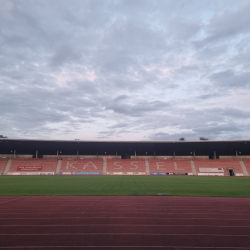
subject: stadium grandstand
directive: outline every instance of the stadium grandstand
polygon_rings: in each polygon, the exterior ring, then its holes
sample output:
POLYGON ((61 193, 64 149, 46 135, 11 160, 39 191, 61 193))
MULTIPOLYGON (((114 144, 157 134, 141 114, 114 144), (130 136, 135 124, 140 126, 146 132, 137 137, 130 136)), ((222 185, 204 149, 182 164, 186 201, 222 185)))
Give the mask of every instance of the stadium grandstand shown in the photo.
POLYGON ((14 139, 0 138, 0 173, 4 175, 87 175, 186 175, 209 176, 249 176, 250 172, 250 140, 221 141, 133 141, 81 141, 77 140, 71 141, 41 140, 14 139))

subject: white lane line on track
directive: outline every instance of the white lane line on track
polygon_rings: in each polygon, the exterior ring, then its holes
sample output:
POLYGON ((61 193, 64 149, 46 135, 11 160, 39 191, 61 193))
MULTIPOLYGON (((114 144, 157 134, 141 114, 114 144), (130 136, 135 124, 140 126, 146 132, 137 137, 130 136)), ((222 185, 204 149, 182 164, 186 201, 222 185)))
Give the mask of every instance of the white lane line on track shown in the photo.
POLYGON ((8 203, 9 202, 23 199, 28 198, 26 196, 24 197, 18 198, 4 201, 2 202, 0 202, 0 204, 8 203))
POLYGON ((97 227, 95 226, 102 227, 100 226, 107 227, 111 227, 113 226, 118 227, 116 226, 124 227, 128 226, 129 227, 205 227, 224 228, 250 228, 250 224, 249 226, 225 226, 207 225, 203 225, 205 224, 199 225, 168 225, 170 224, 164 225, 160 225, 140 224, 122 224, 118 223, 120 224, 74 224, 58 225, 52 224, 54 225, 0 225, 0 229, 2 227, 75 227, 92 226, 97 227))
MULTIPOLYGON (((141 208, 135 208, 130 211, 134 211, 176 211, 196 211, 196 210, 200 211, 204 211, 204 210, 209 212, 209 210, 215 211, 214 210, 223 212, 235 212, 235 209, 227 210, 224 209, 220 210, 218 208, 214 209, 215 208, 205 209, 197 209, 187 208, 183 209, 175 208, 169 208, 164 207, 160 208, 147 208, 149 209, 141 208)), ((25 211, 28 209, 24 208, 8 208, 2 207, 1 206, 0 211, 8 210, 18 210, 16 211, 25 210, 25 211)), ((111 206, 109 206, 109 210, 112 211, 126 211, 129 209, 125 208, 115 208, 111 206)), ((78 209, 88 209, 90 208, 88 207, 84 206, 71 206, 78 209)), ((92 206, 90 207, 91 209, 96 208, 97 208, 96 211, 98 211, 104 208, 105 208, 105 206, 95 207, 96 206, 92 206)), ((50 211, 57 211, 58 209, 59 208, 54 208, 52 209, 50 208, 45 210, 50 211)), ((44 208, 37 208, 34 210, 39 211, 44 211, 44 208)), ((242 212, 248 212, 250 211, 245 208, 245 210, 239 210, 242 212)), ((26 207, 31 207, 28 205, 26 205, 26 207)), ((68 206, 64 206, 67 207, 68 209, 68 206)), ((56 206, 57 205, 53 206, 56 207, 56 206)))
MULTIPOLYGON (((221 213, 188 213, 189 210, 194 211, 193 209, 184 210, 182 209, 173 209, 171 210, 178 211, 190 214, 218 214, 233 215, 242 215, 243 212, 245 216, 246 214, 244 213, 249 213, 250 216, 249 210, 239 210, 242 212, 237 214, 233 213, 235 210, 226 210, 221 211, 221 213), (233 212, 231 213, 230 214, 226 212, 233 212)), ((172 211, 168 209, 137 209, 135 210, 130 210, 130 212, 137 211, 143 212, 144 211, 154 212, 155 211, 172 211)), ((27 209, 16 209, 11 208, 7 209, 1 209, 0 207, 0 209, 1 214, 4 212, 1 212, 1 211, 6 210, 11 211, 11 210, 15 211, 19 211, 22 210, 27 211, 27 209)), ((127 209, 121 210, 113 210, 109 209, 110 213, 119 212, 129 211, 127 209)), ((86 209, 88 210, 83 210, 93 213, 103 213, 100 211, 93 211, 86 209)), ((47 209, 45 210, 48 211, 53 211, 57 213, 59 211, 56 209, 47 209)), ((36 209, 36 211, 44 211, 45 209, 36 209)), ((67 213, 72 211, 68 211, 66 212, 59 212, 62 213, 67 213)), ((168 213, 171 214, 180 214, 176 212, 177 213, 168 213)), ((80 211, 80 208, 75 207, 75 209, 79 209, 80 211)), ((208 209, 204 210, 207 211, 207 210, 208 209)), ((83 209, 82 207, 81 209, 83 209)), ((238 210, 237 212, 239 212, 238 210)), ((165 214, 167 214, 166 212, 165 214)))
MULTIPOLYGON (((121 205, 117 204, 119 202, 113 202, 116 204, 113 204, 110 202, 105 203, 101 202, 96 203, 92 204, 89 204, 86 202, 81 202, 80 204, 76 203, 73 203, 69 201, 71 204, 69 205, 65 205, 66 201, 62 204, 58 204, 58 202, 50 203, 50 204, 46 201, 34 202, 33 202, 30 198, 28 202, 33 203, 28 205, 24 204, 18 204, 18 206, 35 206, 39 205, 40 206, 55 206, 60 207, 58 206, 74 207, 79 206, 94 207, 92 206, 99 207, 106 206, 108 205, 114 207, 130 207, 141 206, 145 206, 147 205, 152 207, 157 208, 160 206, 163 206, 169 208, 174 207, 172 208, 179 207, 183 207, 183 202, 182 204, 178 204, 174 203, 173 205, 169 204, 160 203, 156 204, 148 203, 137 203, 129 204, 125 201, 120 204, 121 205), (44 205, 44 203, 45 202, 48 204, 44 205), (126 202, 126 204, 122 203, 126 202), (83 204, 83 203, 87 203, 87 204, 83 204)), ((198 209, 203 208, 207 209, 208 204, 202 205, 190 206, 189 204, 185 204, 185 206, 191 209, 197 208, 198 209)), ((240 209, 242 205, 250 205, 250 202, 246 204, 244 203, 238 203, 237 206, 234 202, 233 204, 234 204, 233 208, 236 209, 240 209)), ((220 209, 218 208, 224 209, 226 205, 227 206, 230 205, 231 207, 231 204, 224 204, 221 206, 217 206, 216 209, 220 209)), ((211 206, 211 204, 209 204, 210 208, 214 210, 214 206, 211 206)), ((219 205, 217 204, 212 204, 215 205, 219 205)))
MULTIPOLYGON (((63 217, 54 218, 56 217, 40 218, 0 218, 0 220, 42 220, 53 220, 72 219, 150 219, 157 220, 155 219, 164 220, 184 220, 182 219, 189 220, 218 220, 218 218, 187 218, 183 217, 183 218, 178 217, 178 218, 173 217, 169 218, 155 217, 117 217, 93 217, 90 216, 86 217, 63 217)), ((219 220, 226 221, 249 221, 250 219, 242 218, 244 219, 232 219, 234 218, 226 219, 222 218, 219 220)))
POLYGON ((250 249, 250 247, 218 247, 212 246, 214 247, 195 246, 9 246, 7 247, 0 247, 0 249, 20 249, 25 248, 23 249, 42 248, 83 248, 116 248, 114 249, 121 248, 166 248, 185 249, 189 248, 194 249, 250 249))
MULTIPOLYGON (((33 214, 40 215, 48 215, 57 214, 55 215, 64 214, 105 214, 121 213, 128 214, 148 214, 152 215, 152 212, 135 212, 131 211, 127 212, 120 211, 106 212, 95 212, 87 210, 83 211, 73 212, 69 211, 65 212, 54 211, 57 213, 46 212, 42 213, 33 212, 21 213, 5 213, 0 211, 2 216, 3 215, 9 215, 7 214, 16 215, 24 215, 29 214, 29 215, 33 214)), ((247 216, 244 212, 244 214, 240 213, 241 214, 237 214, 231 213, 233 214, 211 213, 188 213, 184 212, 186 213, 154 213, 154 215, 163 215, 161 214, 168 215, 184 215, 182 214, 189 215, 207 215, 232 216, 242 216, 246 217, 247 216)), ((250 214, 249 215, 250 217, 250 214)))
POLYGON ((216 234, 171 234, 157 233, 159 234, 153 233, 44 233, 42 234, 0 234, 0 236, 82 236, 87 235, 85 236, 98 235, 130 235, 149 236, 204 236, 223 237, 249 237, 250 235, 250 234, 246 235, 234 235, 216 234))
MULTIPOLYGON (((35 201, 30 198, 29 201, 34 203, 37 204, 41 204, 46 201, 49 205, 54 204, 58 204, 58 205, 66 203, 74 204, 79 205, 77 204, 97 205, 104 204, 102 205, 116 204, 114 205, 126 204, 126 206, 137 205, 160 206, 158 205, 171 206, 182 206, 184 201, 179 203, 175 202, 171 203, 167 202, 168 203, 163 202, 159 203, 155 203, 154 201, 149 202, 151 203, 137 202, 129 202, 125 201, 127 200, 114 202, 114 201, 105 202, 99 201, 101 202, 94 202, 78 201, 76 202, 68 200, 57 201, 56 198, 54 201, 50 201, 44 200, 42 198, 39 200, 35 201)), ((236 206, 236 207, 240 205, 249 205, 250 203, 250 198, 248 202, 236 202, 236 201, 231 203, 219 202, 211 202, 205 203, 201 201, 202 202, 192 203, 186 203, 187 206, 192 207, 204 207, 207 205, 211 206, 212 205, 216 205, 220 207, 227 206, 236 206)))

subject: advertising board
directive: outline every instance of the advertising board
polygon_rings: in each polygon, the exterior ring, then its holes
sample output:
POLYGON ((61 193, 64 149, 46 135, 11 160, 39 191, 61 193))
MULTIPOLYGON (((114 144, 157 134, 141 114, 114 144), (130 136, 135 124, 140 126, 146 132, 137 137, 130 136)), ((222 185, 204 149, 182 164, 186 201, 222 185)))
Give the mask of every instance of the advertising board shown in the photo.
POLYGON ((170 173, 158 172, 150 172, 150 175, 168 175, 170 173))
POLYGON ((224 173, 198 173, 198 175, 203 176, 224 176, 224 173))
POLYGON ((211 172, 209 173, 221 173, 219 172, 224 173, 224 169, 222 168, 199 168, 199 172, 203 172, 207 173, 211 172))
POLYGON ((42 170, 42 166, 18 166, 17 169, 17 171, 22 171, 26 172, 35 171, 41 171, 42 170))
POLYGON ((52 172, 8 172, 7 175, 53 175, 56 173, 52 172))
POLYGON ((169 173, 169 175, 188 175, 188 173, 169 173))
POLYGON ((146 173, 144 172, 107 172, 107 175, 146 175, 146 173))
POLYGON ((102 175, 102 172, 59 172, 60 175, 102 175))

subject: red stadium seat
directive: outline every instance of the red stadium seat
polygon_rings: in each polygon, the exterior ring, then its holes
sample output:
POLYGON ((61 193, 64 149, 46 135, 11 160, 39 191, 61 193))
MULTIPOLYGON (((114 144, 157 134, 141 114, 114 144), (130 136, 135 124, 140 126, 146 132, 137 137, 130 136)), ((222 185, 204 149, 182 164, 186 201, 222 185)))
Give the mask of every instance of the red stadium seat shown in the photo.
POLYGON ((137 172, 144 173, 144 175, 146 171, 145 168, 145 160, 143 159, 108 159, 107 162, 107 172, 114 173, 122 173, 120 172, 127 173, 132 173, 130 174, 137 172))
POLYGON ((76 172, 80 173, 97 172, 103 172, 103 160, 101 159, 88 159, 82 158, 84 159, 63 159, 62 162, 60 172, 76 172))
POLYGON ((13 159, 9 170, 9 173, 14 173, 12 172, 19 173, 23 173, 27 172, 35 174, 38 173, 55 173, 58 160, 56 159, 43 159, 25 158, 15 158, 17 159, 13 159))
POLYGON ((5 168, 8 161, 8 158, 0 158, 0 174, 3 174, 5 168))
POLYGON ((149 159, 149 162, 150 172, 161 173, 192 173, 192 169, 191 167, 190 160, 186 159, 149 159))
POLYGON ((195 160, 195 165, 198 175, 230 175, 229 173, 229 169, 233 169, 235 175, 243 175, 243 171, 240 164, 239 160, 233 159, 219 159, 215 160, 213 159, 205 160, 207 159, 202 159, 200 160, 195 160))
POLYGON ((250 159, 245 159, 243 160, 249 175, 250 175, 250 159))

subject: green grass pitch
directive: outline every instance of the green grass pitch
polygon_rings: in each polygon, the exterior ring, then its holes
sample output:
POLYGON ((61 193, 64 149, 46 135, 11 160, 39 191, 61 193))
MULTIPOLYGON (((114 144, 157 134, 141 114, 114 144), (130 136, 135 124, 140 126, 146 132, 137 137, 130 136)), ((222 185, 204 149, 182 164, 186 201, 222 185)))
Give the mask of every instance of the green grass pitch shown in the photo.
POLYGON ((250 178, 246 177, 206 177, 184 176, 0 176, 0 195, 10 195, 14 196, 33 195, 146 195, 197 196, 209 196, 232 197, 250 197, 250 178))

